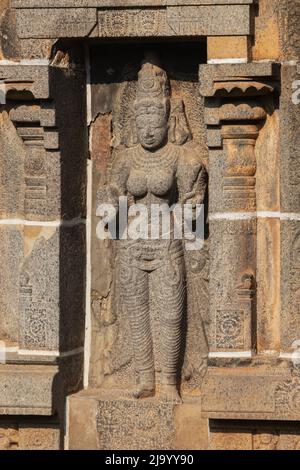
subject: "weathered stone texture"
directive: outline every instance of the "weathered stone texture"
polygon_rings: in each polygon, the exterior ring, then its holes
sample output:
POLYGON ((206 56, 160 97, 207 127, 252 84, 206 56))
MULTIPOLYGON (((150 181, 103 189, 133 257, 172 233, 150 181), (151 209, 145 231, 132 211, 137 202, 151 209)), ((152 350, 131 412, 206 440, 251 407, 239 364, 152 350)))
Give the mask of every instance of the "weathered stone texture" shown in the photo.
POLYGON ((154 9, 142 10, 143 5, 131 3, 130 5, 122 4, 123 9, 118 10, 104 8, 119 5, 94 2, 72 2, 66 9, 64 3, 60 5, 56 3, 46 5, 33 3, 24 5, 20 2, 13 2, 12 6, 17 8, 16 15, 17 34, 21 38, 91 37, 100 36, 100 37, 189 36, 209 35, 213 36, 236 35, 251 35, 250 20, 250 7, 252 0, 238 3, 232 1, 222 4, 218 2, 190 2, 184 5, 178 2, 148 3, 154 9), (98 33, 95 28, 98 24, 98 33), (137 8, 127 8, 128 6, 137 8))
POLYGON ((299 212, 300 208, 300 199, 299 195, 300 183, 300 172, 299 168, 300 154, 300 146, 299 129, 300 121, 299 110, 300 104, 296 104, 299 99, 299 93, 297 83, 300 79, 300 72, 299 65, 284 65, 282 67, 282 76, 280 104, 280 148, 281 196, 281 207, 284 212, 299 212))
POLYGON ((45 424, 41 423, 42 424, 24 424, 20 425, 19 432, 19 448, 22 450, 59 450, 61 447, 61 442, 60 431, 59 427, 45 424))
POLYGON ((180 405, 176 405, 169 403, 163 404, 154 399, 147 399, 140 401, 133 400, 112 390, 108 393, 90 390, 71 396, 68 400, 70 430, 69 439, 69 450, 77 449, 86 450, 92 449, 111 450, 174 449, 200 450, 208 447, 208 425, 207 420, 202 418, 200 405, 198 400, 191 401, 180 405))
POLYGON ((282 1, 278 0, 277 7, 279 11, 280 29, 281 55, 281 60, 299 60, 300 54, 300 0, 286 0, 282 1))
POLYGON ((220 368, 214 368, 210 369, 205 379, 205 393, 202 397, 202 409, 205 416, 218 419, 253 419, 276 420, 299 420, 299 408, 298 404, 299 394, 299 379, 296 375, 293 377, 286 365, 277 363, 275 366, 247 367, 241 367, 233 369, 220 368))
POLYGON ((297 341, 300 333, 299 328, 299 292, 300 286, 298 281, 299 263, 298 255, 299 223, 297 220, 293 220, 292 214, 298 214, 300 207, 299 190, 300 186, 299 171, 299 162, 300 156, 299 143, 299 105, 295 100, 297 97, 297 90, 293 85, 300 77, 296 66, 291 66, 283 65, 282 70, 282 90, 280 111, 281 115, 280 151, 281 159, 280 167, 281 177, 281 205, 282 209, 287 215, 285 220, 281 222, 281 303, 282 326, 281 328, 282 348, 283 351, 292 351, 294 341, 297 341))
POLYGON ((6 343, 12 345, 18 343, 19 337, 19 293, 18 282, 20 270, 20 266, 23 258, 23 234, 21 226, 7 227, 1 226, 0 233, 0 248, 1 258, 6 268, 2 270, 1 279, 0 304, 1 311, 0 328, 0 339, 6 343))
POLYGON ((224 421, 218 422, 212 420, 210 428, 211 433, 210 446, 211 450, 250 450, 263 451, 286 450, 299 450, 300 438, 299 434, 300 430, 298 425, 293 425, 283 422, 266 423, 256 422, 249 423, 241 421, 237 422, 233 421, 224 421))
POLYGON ((59 387, 57 371, 57 367, 48 367, 29 365, 0 365, 0 372, 1 379, 0 392, 0 407, 1 415, 53 415, 57 408, 58 403, 56 401, 59 387))
POLYGON ((16 421, 10 424, 4 421, 0 423, 0 450, 57 450, 61 449, 61 445, 60 430, 58 425, 54 423, 50 423, 45 420, 41 419, 37 422, 32 420, 24 420, 20 422, 17 417, 16 421))
POLYGON ((62 227, 59 231, 55 228, 31 227, 25 227, 25 259, 22 265, 20 279, 20 343, 23 348, 69 351, 83 345, 83 335, 84 319, 83 315, 84 303, 81 287, 84 282, 84 226, 80 226, 68 228, 62 227))
POLYGON ((299 376, 300 300, 300 207, 299 138, 300 64, 300 0, 4 0, 0 4, 0 253, 3 264, 0 278, 0 449, 57 449, 63 446, 62 423, 68 394, 69 449, 152 449, 276 450, 300 448, 300 380, 299 376), (205 203, 205 244, 201 251, 189 252, 176 239, 167 245, 136 243, 132 246, 97 239, 98 204, 115 201, 119 195, 129 196, 129 206, 134 202, 205 203), (90 156, 91 179, 87 196, 87 163, 90 156), (86 225, 87 198, 92 217, 86 225), (86 288, 92 304, 86 308, 86 288), (89 388, 82 392, 84 374, 89 388), (149 44, 160 54, 148 53, 149 44))

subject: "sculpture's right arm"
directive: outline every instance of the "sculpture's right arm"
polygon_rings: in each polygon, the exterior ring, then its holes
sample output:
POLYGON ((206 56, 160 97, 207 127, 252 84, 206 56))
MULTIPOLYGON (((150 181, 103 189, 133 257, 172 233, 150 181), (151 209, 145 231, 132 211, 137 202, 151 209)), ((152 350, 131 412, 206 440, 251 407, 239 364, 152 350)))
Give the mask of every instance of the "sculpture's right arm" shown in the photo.
POLYGON ((114 159, 109 177, 109 181, 98 193, 98 202, 106 204, 112 204, 117 210, 119 203, 119 198, 126 195, 126 183, 128 178, 129 172, 126 156, 123 152, 117 154, 114 159))

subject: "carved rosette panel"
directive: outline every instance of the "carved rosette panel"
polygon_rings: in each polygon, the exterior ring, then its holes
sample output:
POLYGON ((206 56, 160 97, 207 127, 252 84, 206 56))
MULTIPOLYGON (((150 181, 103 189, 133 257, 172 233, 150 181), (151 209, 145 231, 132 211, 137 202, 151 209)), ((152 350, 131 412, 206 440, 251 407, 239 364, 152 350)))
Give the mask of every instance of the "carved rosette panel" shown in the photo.
POLYGON ((275 404, 277 412, 281 415, 286 419, 299 419, 300 415, 300 384, 299 377, 295 376, 292 380, 282 383, 276 388, 275 397, 275 404))
POLYGON ((174 409, 171 405, 148 402, 141 403, 132 401, 104 401, 99 403, 97 413, 97 421, 98 441, 99 449, 104 450, 116 449, 117 450, 128 449, 128 429, 131 433, 131 445, 138 450, 146 449, 150 446, 151 448, 160 449, 171 448, 174 437, 174 409))

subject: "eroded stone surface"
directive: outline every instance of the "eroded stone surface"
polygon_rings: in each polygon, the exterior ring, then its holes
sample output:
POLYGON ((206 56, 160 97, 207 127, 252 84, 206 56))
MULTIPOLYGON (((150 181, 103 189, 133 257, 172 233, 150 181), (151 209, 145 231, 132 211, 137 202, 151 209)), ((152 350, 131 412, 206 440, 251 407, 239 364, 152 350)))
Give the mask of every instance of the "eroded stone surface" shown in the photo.
POLYGON ((199 400, 189 403, 174 405, 168 403, 164 404, 154 399, 147 399, 140 401, 132 400, 115 390, 103 393, 97 391, 89 390, 73 396, 69 398, 69 416, 70 426, 69 449, 133 450, 152 449, 199 449, 207 448, 208 437, 207 432, 207 421, 201 417, 201 411, 199 400), (84 438, 80 439, 81 434, 84 438))
MULTIPOLYGON (((70 449, 123 448, 273 450, 299 448, 299 331, 299 148, 299 0, 125 0, 55 0, 0 1, 0 78, 1 82, 0 151, 0 254, 3 261, 0 298, 0 362, 10 361, 0 366, 0 449, 56 449, 62 446, 61 426, 66 393, 76 393, 83 385, 85 309, 86 281, 91 290, 91 344, 87 344, 85 365, 91 348, 89 386, 95 387, 70 398, 70 449), (178 199, 177 192, 205 202, 207 218, 203 251, 181 254, 176 263, 177 285, 171 282, 169 264, 147 269, 148 260, 121 256, 112 244, 96 239, 98 189, 111 186, 121 194, 123 175, 128 195, 142 200, 159 195, 170 204, 178 199), (86 278, 86 201, 88 145, 87 113, 90 127, 92 221, 91 266, 86 278), (133 400, 136 371, 141 378, 147 374, 155 399, 133 400), (146 50, 144 38, 159 40, 161 62, 140 66, 146 50), (175 382, 184 404, 174 404, 162 389, 167 370, 174 398, 175 382), (159 84, 155 111, 145 112, 152 94, 143 84, 159 84), (151 154, 143 132, 154 122, 156 147, 151 154), (197 176, 208 173, 209 187, 202 178, 193 197, 197 176), (86 76, 87 50, 90 46, 91 74, 86 76), (168 191, 163 193, 165 171, 169 176, 168 191), (98 38, 110 39, 100 46, 98 38), (177 42, 168 46, 165 37, 177 42), (140 289, 132 293, 133 284, 140 289), (126 48, 124 38, 131 40, 126 48)), ((164 259, 162 249, 156 261, 164 259)))

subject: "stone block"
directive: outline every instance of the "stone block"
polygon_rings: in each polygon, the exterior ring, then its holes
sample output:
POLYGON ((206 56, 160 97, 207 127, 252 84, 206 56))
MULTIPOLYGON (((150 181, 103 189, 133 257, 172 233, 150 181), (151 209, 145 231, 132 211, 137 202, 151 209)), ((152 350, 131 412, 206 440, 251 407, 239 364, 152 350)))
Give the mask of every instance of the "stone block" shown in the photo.
POLYGON ((208 430, 207 421, 201 417, 200 401, 196 399, 179 405, 159 402, 154 399, 147 399, 140 401, 131 399, 112 390, 106 392, 86 390, 68 398, 69 450, 131 450, 154 449, 202 449, 207 447, 208 437, 208 430))
POLYGON ((53 415, 57 407, 56 399, 60 387, 57 376, 58 368, 54 366, 16 365, 0 365, 0 415, 53 415))
POLYGON ((116 12, 112 10, 99 10, 99 37, 146 36, 193 36, 197 35, 222 36, 227 34, 246 35, 250 34, 250 18, 248 5, 215 5, 213 13, 210 6, 205 5, 198 6, 168 6, 167 9, 163 8, 157 8, 150 11, 136 10, 123 10, 116 12))
MULTIPOLYGON (((78 8, 93 7, 110 7, 114 8, 121 7, 133 7, 164 6, 171 5, 169 6, 184 5, 216 5, 220 4, 241 5, 252 5, 254 0, 180 0, 47 0, 47 8, 67 8, 74 7, 78 8)), ((11 4, 12 8, 40 8, 45 7, 44 0, 11 0, 11 4)))
POLYGON ((21 266, 23 259, 23 230, 21 226, 8 226, 0 225, 0 251, 1 259, 3 263, 3 267, 1 276, 0 305, 1 314, 0 321, 0 340, 4 342, 7 347, 17 344, 19 336, 19 289, 18 282, 21 266))
POLYGON ((200 65, 200 95, 207 97, 213 97, 218 90, 219 96, 222 91, 222 83, 219 86, 218 82, 224 82, 225 84, 224 90, 225 96, 229 91, 227 88, 228 82, 236 82, 232 84, 235 88, 239 88, 239 84, 241 86, 238 95, 243 96, 256 83, 253 83, 253 78, 256 77, 263 80, 272 77, 279 78, 279 69, 278 65, 271 62, 254 62, 246 64, 206 64, 200 65), (240 84, 239 80, 242 76, 243 78, 240 84), (249 82, 245 79, 249 77, 249 82))
POLYGON ((293 353, 294 344, 300 340, 300 285, 299 281, 300 265, 299 249, 300 243, 300 221, 284 220, 281 223, 281 309, 281 350, 293 353))
POLYGON ((228 424, 228 429, 223 429, 220 425, 220 429, 210 429, 210 449, 213 450, 224 451, 253 450, 252 441, 253 438, 250 430, 239 429, 237 426, 234 430, 228 424))
POLYGON ((39 38, 78 37, 85 37, 89 35, 97 23, 96 9, 90 8, 84 8, 80 9, 72 8, 61 9, 55 8, 45 8, 41 9, 18 9, 16 16, 17 28, 17 33, 20 38, 39 38))
POLYGON ((198 36, 207 35, 211 36, 246 35, 251 35, 250 10, 251 1, 239 2, 231 1, 225 4, 212 1, 208 2, 191 2, 185 5, 180 2, 147 2, 147 5, 132 2, 128 5, 121 4, 123 8, 116 11, 110 8, 118 5, 107 3, 109 8, 105 9, 105 4, 97 2, 76 2, 71 4, 67 2, 47 4, 47 8, 37 2, 33 2, 25 5, 17 1, 12 4, 17 8, 16 13, 17 31, 20 38, 46 38, 73 37, 85 37, 94 34, 93 30, 99 21, 99 37, 173 36, 198 36), (152 7, 152 10, 142 10, 144 6, 152 7), (96 7, 102 7, 98 12, 98 20, 96 7))
POLYGON ((225 59, 236 59, 243 60, 248 63, 250 48, 250 40, 248 36, 227 36, 217 37, 211 36, 207 38, 208 56, 208 61, 212 60, 225 59))
POLYGON ((300 78, 300 72, 295 65, 282 65, 282 90, 280 100, 280 163, 281 181, 280 185, 281 189, 281 211, 289 213, 300 213, 300 172, 299 168, 300 156, 300 138, 299 134, 300 118, 300 94, 299 90, 300 78))
POLYGON ((0 450, 2 451, 13 450, 17 450, 19 445, 19 436, 18 429, 17 425, 16 425, 12 423, 7 424, 5 423, 1 423, 0 426, 0 450))
POLYGON ((299 407, 300 387, 299 378, 291 374, 289 367, 285 364, 277 363, 277 366, 244 367, 238 367, 234 369, 224 368, 220 367, 216 368, 209 368, 202 389, 202 406, 203 416, 212 419, 250 419, 273 420, 291 420, 295 421, 299 420, 299 415, 300 411, 299 407))
POLYGON ((45 417, 41 418, 22 417, 18 416, 18 417, 1 420, 0 427, 0 450, 58 450, 62 448, 61 441, 61 431, 59 425, 52 420, 45 417))
POLYGON ((279 30, 281 53, 281 60, 286 61, 299 60, 300 54, 300 32, 299 28, 300 16, 300 4, 299 0, 279 0, 276 5, 278 13, 279 20, 279 24, 280 32, 279 30))
POLYGON ((58 229, 54 227, 38 227, 30 226, 24 228, 25 257, 22 267, 20 285, 21 298, 20 307, 20 343, 22 348, 30 349, 70 351, 83 345, 84 319, 84 294, 83 290, 84 280, 84 225, 77 225, 69 227, 62 227, 58 229))
POLYGON ((61 449, 61 431, 58 426, 52 425, 45 423, 34 424, 26 423, 22 423, 19 427, 19 449, 24 451, 29 450, 34 450, 38 451, 45 450, 57 450, 61 449))
POLYGON ((180 406, 177 406, 175 410, 175 449, 190 450, 204 450, 208 449, 208 443, 209 439, 208 430, 208 423, 207 419, 203 418, 200 403, 185 403, 180 406))
POLYGON ((300 438, 300 431, 298 423, 263 421, 224 421, 212 420, 210 423, 210 446, 211 450, 248 450, 264 451, 287 450, 299 450, 300 438))
POLYGON ((256 219, 251 220, 211 220, 210 227, 214 234, 210 247, 212 254, 210 264, 210 323, 209 327, 210 335, 210 351, 250 352, 253 346, 254 336, 252 325, 254 314, 254 306, 252 289, 254 288, 256 273, 256 219), (248 275, 251 281, 244 281, 248 275))
POLYGON ((13 95, 19 96, 22 94, 29 99, 45 99, 49 98, 49 70, 48 65, 43 64, 37 65, 25 65, 16 63, 14 64, 0 65, 0 80, 4 82, 6 90, 7 99, 12 99, 13 95))
POLYGON ((10 120, 7 112, 3 111, 0 117, 0 140, 1 162, 1 176, 0 199, 0 216, 5 219, 14 218, 23 218, 24 214, 24 197, 25 193, 24 174, 24 165, 26 157, 26 151, 20 139, 14 126, 10 120))
POLYGON ((280 278, 281 265, 280 230, 280 218, 259 218, 257 225, 257 303, 256 326, 257 350, 262 353, 266 351, 280 352, 280 325, 281 321, 280 278))
POLYGON ((2 13, 1 8, 5 7, 3 0, 2 0, 0 10, 1 15, 0 20, 1 33, 0 38, 0 58, 16 61, 16 59, 33 60, 39 59, 40 60, 45 60, 50 59, 51 55, 52 47, 55 41, 54 39, 20 39, 16 33, 16 9, 6 8, 2 13))
POLYGON ((269 0, 260 0, 258 12, 254 19, 255 25, 255 30, 254 43, 252 49, 252 57, 254 61, 263 60, 278 60, 281 54, 280 27, 280 18, 279 11, 282 7, 282 13, 286 5, 281 5, 287 2, 280 0, 271 1, 269 0))

